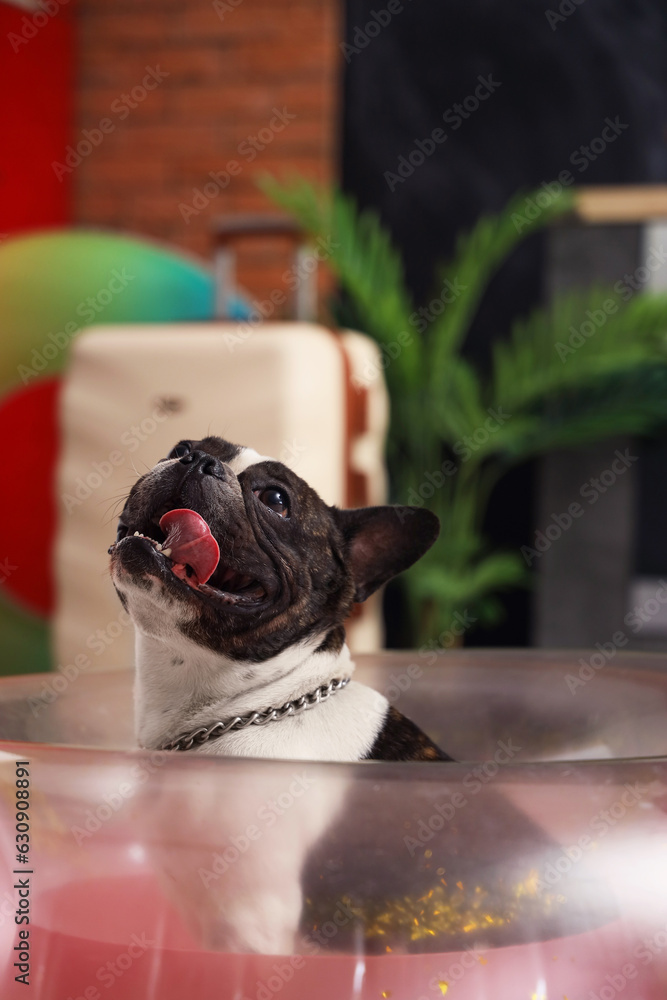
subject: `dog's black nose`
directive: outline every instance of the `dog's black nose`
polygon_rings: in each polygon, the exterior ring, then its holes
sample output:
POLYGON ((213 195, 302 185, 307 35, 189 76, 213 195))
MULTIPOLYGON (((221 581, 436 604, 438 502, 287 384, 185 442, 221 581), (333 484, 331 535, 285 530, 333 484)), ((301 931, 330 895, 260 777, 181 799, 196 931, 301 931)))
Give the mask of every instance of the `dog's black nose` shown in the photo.
POLYGON ((197 475, 209 475, 221 479, 225 479, 225 472, 221 462, 213 456, 201 451, 193 451, 179 458, 179 463, 188 466, 193 466, 189 473, 197 475))

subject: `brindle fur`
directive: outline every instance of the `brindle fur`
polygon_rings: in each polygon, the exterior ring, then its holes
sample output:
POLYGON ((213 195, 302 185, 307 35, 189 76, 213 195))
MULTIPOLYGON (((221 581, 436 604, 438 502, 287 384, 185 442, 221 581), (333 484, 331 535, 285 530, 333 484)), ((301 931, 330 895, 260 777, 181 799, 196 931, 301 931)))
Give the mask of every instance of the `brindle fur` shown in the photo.
MULTIPOLYGON (((337 653, 344 647, 344 622, 356 601, 363 601, 388 579, 416 561, 433 543, 440 527, 435 515, 416 507, 380 507, 346 510, 327 505, 309 485, 282 463, 259 457, 236 475, 229 464, 246 450, 215 436, 187 443, 198 459, 174 456, 140 478, 131 490, 120 519, 118 543, 111 548, 114 577, 128 576, 139 589, 157 588, 162 603, 174 611, 174 625, 190 642, 233 660, 258 664, 313 638, 322 637, 316 653, 337 653), (187 508, 197 511, 206 521, 223 554, 224 565, 259 582, 266 595, 255 604, 230 606, 214 595, 192 587, 174 575, 164 558, 157 558, 154 544, 134 532, 154 537, 160 511, 187 508), (257 500, 257 493, 276 486, 289 496, 290 517, 281 517, 257 500)), ((400 713, 391 707, 367 757, 390 760, 450 760, 428 737, 400 713)))

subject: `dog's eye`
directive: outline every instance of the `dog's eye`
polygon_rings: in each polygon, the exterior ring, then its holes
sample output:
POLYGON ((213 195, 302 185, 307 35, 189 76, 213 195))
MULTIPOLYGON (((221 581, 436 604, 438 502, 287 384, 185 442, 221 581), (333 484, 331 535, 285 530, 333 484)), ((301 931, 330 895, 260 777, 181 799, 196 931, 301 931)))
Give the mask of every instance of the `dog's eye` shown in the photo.
POLYGON ((289 517, 289 500, 285 491, 276 487, 270 487, 265 489, 253 491, 260 501, 281 517, 289 517))
POLYGON ((180 458, 190 453, 191 449, 190 441, 181 441, 171 450, 168 457, 169 459, 180 458))

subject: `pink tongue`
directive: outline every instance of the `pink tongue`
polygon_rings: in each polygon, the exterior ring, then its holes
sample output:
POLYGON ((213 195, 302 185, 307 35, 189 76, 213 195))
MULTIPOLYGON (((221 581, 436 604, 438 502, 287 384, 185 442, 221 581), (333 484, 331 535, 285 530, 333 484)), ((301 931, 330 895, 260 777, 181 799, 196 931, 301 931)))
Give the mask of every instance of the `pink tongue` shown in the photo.
POLYGON ((160 520, 160 528, 167 536, 162 549, 171 549, 169 557, 177 564, 188 564, 192 569, 199 585, 205 583, 216 569, 220 556, 219 547, 206 522, 197 512, 189 509, 176 509, 165 513, 160 520))

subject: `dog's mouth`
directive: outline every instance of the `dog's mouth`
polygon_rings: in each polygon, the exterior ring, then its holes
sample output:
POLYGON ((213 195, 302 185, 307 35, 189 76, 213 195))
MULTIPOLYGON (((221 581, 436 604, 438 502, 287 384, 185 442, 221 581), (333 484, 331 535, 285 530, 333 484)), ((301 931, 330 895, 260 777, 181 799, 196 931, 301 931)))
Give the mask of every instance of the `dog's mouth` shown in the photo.
POLYGON ((172 576, 198 594, 229 606, 254 607, 264 603, 268 594, 262 583, 251 575, 225 564, 220 555, 220 548, 208 524, 200 514, 191 509, 180 508, 166 511, 160 516, 155 516, 141 532, 120 524, 117 542, 109 548, 111 553, 121 544, 136 538, 146 541, 151 545, 159 562, 172 576))

